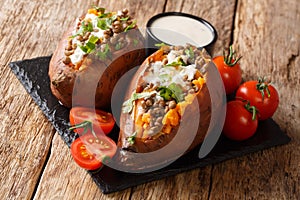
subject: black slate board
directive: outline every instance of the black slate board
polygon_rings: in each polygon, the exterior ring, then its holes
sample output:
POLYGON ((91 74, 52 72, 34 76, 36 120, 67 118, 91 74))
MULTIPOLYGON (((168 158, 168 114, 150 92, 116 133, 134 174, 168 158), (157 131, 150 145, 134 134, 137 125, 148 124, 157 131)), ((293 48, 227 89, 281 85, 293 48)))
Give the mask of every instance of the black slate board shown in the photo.
MULTIPOLYGON (((150 173, 136 174, 127 173, 115 170, 105 166, 99 172, 94 172, 88 171, 94 181, 104 193, 110 193, 118 191, 147 182, 160 179, 165 177, 170 176, 189 170, 221 162, 225 160, 244 155, 271 147, 288 143, 290 139, 286 134, 282 132, 279 126, 271 118, 260 123, 256 134, 251 138, 246 141, 240 142, 235 142, 221 136, 218 142, 212 151, 205 158, 201 159, 198 158, 198 154, 199 148, 195 148, 194 150, 183 156, 170 165, 162 169, 150 173)), ((68 125, 69 110, 60 104, 52 94, 49 86, 48 67, 51 56, 46 57, 41 57, 29 60, 18 61, 10 63, 11 69, 40 108, 58 132, 67 145, 69 146, 76 137, 74 133, 68 130, 69 124, 68 125)), ((112 136, 117 137, 118 128, 114 128, 112 136)))

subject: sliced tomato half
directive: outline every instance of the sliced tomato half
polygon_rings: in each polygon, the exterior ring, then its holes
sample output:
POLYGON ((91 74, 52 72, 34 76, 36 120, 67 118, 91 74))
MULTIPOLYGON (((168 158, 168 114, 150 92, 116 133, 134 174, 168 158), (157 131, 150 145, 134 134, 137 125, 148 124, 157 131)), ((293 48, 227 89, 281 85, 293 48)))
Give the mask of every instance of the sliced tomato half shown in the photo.
POLYGON ((104 135, 95 137, 90 133, 88 133, 76 139, 71 145, 71 153, 73 158, 78 165, 83 168, 89 170, 94 170, 98 169, 103 165, 102 163, 104 159, 111 158, 115 155, 117 148, 117 147, 114 141, 108 137, 104 135))
MULTIPOLYGON (((69 117, 71 126, 75 126, 81 124, 85 122, 91 123, 94 131, 97 135, 102 133, 106 134, 110 133, 114 126, 115 122, 115 121, 111 113, 100 110, 82 107, 73 107, 70 111, 70 115, 69 117)), ((85 128, 80 127, 82 128, 76 128, 75 131, 79 133, 82 133, 86 131, 85 128)))

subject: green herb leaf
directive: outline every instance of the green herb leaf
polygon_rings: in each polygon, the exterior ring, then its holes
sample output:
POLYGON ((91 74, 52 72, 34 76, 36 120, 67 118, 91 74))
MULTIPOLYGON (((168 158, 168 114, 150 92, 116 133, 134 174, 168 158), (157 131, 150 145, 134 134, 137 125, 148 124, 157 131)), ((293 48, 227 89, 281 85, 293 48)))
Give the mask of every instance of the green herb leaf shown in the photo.
POLYGON ((180 56, 177 60, 178 61, 173 61, 173 62, 166 65, 167 66, 187 66, 187 65, 180 56))
POLYGON ((83 20, 82 25, 82 29, 84 33, 87 32, 92 32, 93 30, 93 24, 90 22, 87 23, 87 26, 83 20))
POLYGON ((158 47, 166 46, 166 44, 164 43, 156 43, 155 46, 158 47))
POLYGON ((83 52, 87 53, 88 52, 88 48, 85 46, 79 45, 80 48, 83 52))
POLYGON ((194 56, 194 52, 191 46, 189 49, 185 49, 185 52, 187 56, 188 54, 189 58, 194 59, 195 55, 194 56))
POLYGON ((139 41, 137 39, 133 39, 134 46, 136 47, 138 45, 139 41))
POLYGON ((117 15, 114 15, 106 19, 106 22, 108 26, 112 26, 112 23, 117 19, 117 15))
POLYGON ((99 38, 93 35, 91 35, 88 42, 95 44, 96 44, 99 39, 99 38))
POLYGON ((162 86, 158 88, 160 96, 165 100, 168 101, 172 99, 172 91, 166 87, 162 86))
POLYGON ((84 46, 80 45, 79 48, 80 46, 81 50, 85 52, 85 53, 89 53, 93 51, 96 47, 95 43, 96 45, 96 43, 99 39, 99 38, 93 35, 89 38, 89 40, 84 46))
POLYGON ((129 16, 125 18, 120 18, 121 21, 127 21, 129 18, 129 16))
POLYGON ((135 19, 132 23, 125 28, 124 32, 128 32, 127 31, 134 28, 137 22, 135 19))
POLYGON ((115 46, 115 50, 120 50, 122 48, 122 44, 119 42, 117 42, 115 46))
POLYGON ((103 30, 105 30, 109 28, 107 25, 106 20, 104 19, 99 19, 97 23, 97 27, 103 30))
POLYGON ((99 51, 95 54, 102 60, 108 59, 107 58, 107 56, 108 58, 111 52, 108 44, 106 44, 105 47, 104 51, 99 51))
POLYGON ((161 97, 165 99, 164 100, 168 101, 174 99, 177 103, 183 101, 184 99, 184 94, 182 89, 181 88, 181 87, 174 83, 171 83, 168 87, 164 87, 164 86, 158 88, 161 97))
POLYGON ((127 100, 123 103, 122 108, 122 112, 125 113, 129 113, 131 112, 133 108, 133 104, 135 100, 143 98, 148 98, 155 93, 157 92, 155 91, 150 91, 152 92, 147 92, 137 93, 133 92, 130 98, 130 99, 127 100))
POLYGON ((134 132, 131 136, 127 138, 127 140, 132 146, 135 142, 135 138, 136 139, 137 132, 134 132))
POLYGON ((104 13, 98 16, 98 18, 106 18, 111 15, 110 11, 109 13, 104 13))
POLYGON ((174 83, 171 83, 168 87, 172 92, 175 97, 175 98, 177 102, 177 103, 183 101, 184 99, 184 94, 182 88, 178 85, 174 83))
POLYGON ((93 8, 97 10, 98 12, 103 13, 105 12, 105 8, 96 6, 94 4, 93 8))

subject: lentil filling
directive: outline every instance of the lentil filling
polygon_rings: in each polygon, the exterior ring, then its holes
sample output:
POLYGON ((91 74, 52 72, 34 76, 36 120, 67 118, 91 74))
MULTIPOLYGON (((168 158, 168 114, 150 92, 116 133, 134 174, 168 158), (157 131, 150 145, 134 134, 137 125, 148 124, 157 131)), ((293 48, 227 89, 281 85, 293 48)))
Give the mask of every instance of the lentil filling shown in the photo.
POLYGON ((76 70, 80 70, 84 69, 82 65, 83 61, 87 56, 89 54, 97 50, 96 54, 99 58, 103 60, 109 58, 113 52, 117 51, 124 48, 129 45, 136 45, 140 42, 139 39, 134 37, 129 34, 120 34, 126 32, 131 29, 137 29, 136 22, 129 14, 128 9, 123 9, 122 11, 114 12, 106 12, 104 8, 98 7, 94 7, 89 9, 86 15, 77 19, 72 34, 68 39, 65 49, 63 63, 76 70))
POLYGON ((201 50, 191 45, 181 46, 167 46, 165 45, 152 56, 148 57, 147 67, 142 78, 141 83, 136 89, 130 98, 123 103, 122 113, 129 113, 133 120, 134 118, 135 132, 132 134, 136 137, 142 138, 143 140, 154 139, 163 134, 170 134, 173 129, 180 124, 180 121, 187 106, 192 103, 197 94, 199 93, 205 81, 204 74, 206 64, 210 62, 210 57, 205 50, 201 50))

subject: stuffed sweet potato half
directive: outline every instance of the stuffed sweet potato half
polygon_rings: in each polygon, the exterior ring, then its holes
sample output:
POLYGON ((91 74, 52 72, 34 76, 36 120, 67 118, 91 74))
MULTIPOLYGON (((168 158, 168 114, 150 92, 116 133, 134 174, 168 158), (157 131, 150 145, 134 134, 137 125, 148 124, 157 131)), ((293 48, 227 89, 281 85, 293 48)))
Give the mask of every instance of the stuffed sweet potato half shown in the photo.
POLYGON ((209 92, 206 83, 206 68, 211 61, 210 57, 204 49, 200 50, 195 47, 190 45, 172 47, 168 46, 164 46, 146 59, 135 74, 131 82, 124 101, 120 118, 120 130, 118 146, 125 150, 141 153, 151 152, 160 149, 169 143, 176 135, 180 127, 188 138, 192 123, 196 123, 197 127, 195 136, 189 146, 188 151, 195 147, 203 141, 209 126, 211 115, 211 104, 209 92))
POLYGON ((93 107, 110 110, 110 101, 112 92, 115 85, 121 76, 129 70, 139 64, 145 59, 144 44, 143 38, 137 27, 136 22, 129 14, 127 9, 116 12, 107 12, 102 8, 95 7, 91 9, 84 15, 76 20, 75 25, 70 27, 65 33, 53 55, 49 67, 50 86, 52 92, 62 104, 67 107, 78 106, 93 107), (92 101, 86 95, 92 95, 92 101))

